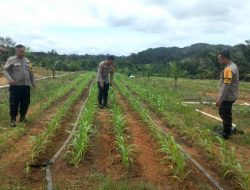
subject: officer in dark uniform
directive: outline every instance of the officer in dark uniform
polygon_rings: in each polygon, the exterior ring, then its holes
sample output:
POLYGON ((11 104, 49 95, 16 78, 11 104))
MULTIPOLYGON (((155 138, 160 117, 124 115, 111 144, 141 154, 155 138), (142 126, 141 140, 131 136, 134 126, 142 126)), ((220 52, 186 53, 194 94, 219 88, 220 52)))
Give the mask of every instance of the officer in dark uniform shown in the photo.
POLYGON ((233 103, 237 100, 239 91, 239 74, 237 65, 233 62, 231 60, 230 52, 227 50, 223 50, 218 56, 218 62, 226 66, 225 67, 221 75, 220 82, 219 94, 217 99, 216 104, 219 108, 219 114, 223 121, 223 131, 222 136, 224 139, 228 139, 231 134, 232 126, 232 107, 233 103))
POLYGON ((103 61, 99 64, 97 76, 98 88, 98 104, 99 108, 107 108, 108 106, 107 104, 108 100, 108 96, 109 86, 112 86, 113 82, 114 72, 114 56, 110 55, 107 58, 107 60, 103 61))
POLYGON ((22 45, 18 45, 15 47, 16 55, 9 58, 6 63, 4 67, 4 71, 3 72, 8 81, 10 85, 9 90, 10 94, 9 99, 10 111, 11 123, 11 127, 16 127, 16 118, 18 114, 18 109, 19 111, 20 117, 19 122, 27 122, 26 118, 26 114, 30 103, 30 86, 36 87, 35 86, 35 79, 32 70, 32 66, 30 62, 25 56, 25 47, 22 45))

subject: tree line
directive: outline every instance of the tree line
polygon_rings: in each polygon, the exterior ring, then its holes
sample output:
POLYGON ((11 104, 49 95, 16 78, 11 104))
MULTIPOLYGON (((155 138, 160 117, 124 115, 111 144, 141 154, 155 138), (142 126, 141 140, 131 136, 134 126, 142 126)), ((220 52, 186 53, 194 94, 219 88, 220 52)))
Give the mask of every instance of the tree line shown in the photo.
MULTIPOLYGON (((138 53, 133 53, 128 56, 116 56, 116 70, 127 75, 144 75, 148 77, 155 76, 162 76, 171 77, 175 76, 187 78, 198 79, 218 79, 222 66, 217 61, 217 54, 222 50, 226 48, 230 50, 232 55, 232 60, 238 65, 240 73, 240 80, 250 81, 250 41, 247 39, 244 43, 233 46, 219 45, 213 45, 202 43, 195 44, 183 48, 173 47, 165 48, 167 47, 151 48, 138 53)), ((70 71, 89 70, 96 70, 99 62, 105 59, 107 55, 91 55, 87 54, 83 55, 71 54, 72 55, 58 54, 55 49, 48 52, 32 52, 28 47, 27 56, 34 65, 46 68, 52 70, 70 71)), ((14 55, 14 47, 16 43, 10 37, 0 37, 0 46, 9 50, 0 54, 0 62, 4 63, 10 55, 14 55)))

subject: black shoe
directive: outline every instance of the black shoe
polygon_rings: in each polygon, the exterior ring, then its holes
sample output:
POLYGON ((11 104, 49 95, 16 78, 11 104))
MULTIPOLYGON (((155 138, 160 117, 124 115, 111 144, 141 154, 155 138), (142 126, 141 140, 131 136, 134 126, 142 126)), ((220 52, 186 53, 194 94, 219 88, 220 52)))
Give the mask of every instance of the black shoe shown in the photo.
POLYGON ((10 126, 11 128, 15 128, 16 126, 16 121, 15 120, 11 120, 10 126))
POLYGON ((112 108, 108 105, 104 105, 103 107, 107 109, 108 109, 112 108))
POLYGON ((98 106, 100 109, 104 109, 104 106, 102 105, 98 105, 98 106))
POLYGON ((19 122, 20 123, 28 123, 29 121, 24 117, 20 117, 19 122))
POLYGON ((222 136, 222 138, 226 140, 230 138, 229 137, 230 135, 226 133, 224 133, 220 136, 222 136))

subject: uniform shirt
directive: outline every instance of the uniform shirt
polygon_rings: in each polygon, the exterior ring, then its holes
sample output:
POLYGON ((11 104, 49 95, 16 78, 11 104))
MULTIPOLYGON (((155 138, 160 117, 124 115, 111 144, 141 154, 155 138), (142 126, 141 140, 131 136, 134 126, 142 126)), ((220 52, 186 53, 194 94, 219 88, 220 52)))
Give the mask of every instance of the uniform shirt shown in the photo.
POLYGON ((14 81, 14 84, 11 85, 20 86, 28 86, 35 85, 35 79, 32 70, 32 66, 30 62, 27 58, 19 58, 16 56, 11 56, 7 61, 4 67, 4 69, 3 73, 9 82, 14 81))
POLYGON ((220 79, 219 98, 219 102, 228 101, 236 101, 238 97, 239 87, 239 75, 238 68, 236 64, 232 62, 230 62, 224 69, 221 75, 220 79))
POLYGON ((99 65, 97 76, 97 82, 100 82, 109 83, 109 81, 112 81, 114 76, 114 64, 109 65, 108 66, 107 61, 102 61, 99 65), (109 80, 109 76, 110 74, 110 78, 109 80))

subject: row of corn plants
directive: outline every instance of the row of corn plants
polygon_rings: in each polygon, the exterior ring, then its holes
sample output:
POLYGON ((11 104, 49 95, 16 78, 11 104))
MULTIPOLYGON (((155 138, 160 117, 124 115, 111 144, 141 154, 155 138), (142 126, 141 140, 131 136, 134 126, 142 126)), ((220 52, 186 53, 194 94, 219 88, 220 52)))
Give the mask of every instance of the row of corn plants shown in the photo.
POLYGON ((110 99, 112 103, 111 114, 112 112, 112 120, 114 125, 114 129, 115 137, 116 141, 115 142, 117 146, 117 149, 119 152, 120 153, 123 166, 127 169, 131 168, 133 164, 133 159, 135 151, 135 145, 128 144, 128 136, 126 132, 126 123, 124 115, 120 106, 117 101, 116 93, 112 88, 110 95, 110 99))
POLYGON ((238 186, 243 189, 246 190, 250 190, 250 172, 243 169, 242 165, 238 162, 236 157, 235 148, 233 147, 228 147, 223 139, 219 137, 217 137, 218 141, 220 145, 220 151, 221 159, 219 159, 220 165, 221 165, 223 169, 224 177, 231 177, 235 178, 238 182, 238 186))
POLYGON ((84 110, 81 115, 79 121, 76 125, 77 125, 75 131, 73 131, 73 137, 68 147, 68 151, 67 151, 65 156, 69 161, 69 163, 74 165, 76 168, 85 155, 90 143, 90 138, 94 131, 93 127, 93 123, 96 111, 96 100, 97 88, 91 87, 88 98, 85 105, 84 110))
POLYGON ((132 82, 126 82, 130 89, 137 93, 142 101, 146 101, 159 113, 166 117, 166 120, 173 126, 177 128, 179 133, 189 139, 193 142, 199 146, 204 150, 209 153, 210 157, 216 159, 221 166, 223 171, 223 176, 226 177, 233 176, 238 182, 239 186, 243 189, 250 189, 250 176, 249 171, 244 170, 242 166, 236 158, 233 146, 231 149, 227 147, 223 139, 220 138, 214 138, 210 130, 199 126, 193 127, 195 122, 196 118, 190 119, 191 123, 186 120, 180 120, 178 117, 177 108, 181 108, 183 112, 190 116, 197 117, 201 117, 188 107, 183 106, 170 97, 165 98, 161 95, 158 95, 156 89, 148 87, 144 88, 139 84, 132 82), (219 140, 220 155, 218 156, 215 151, 216 149, 213 143, 219 140), (173 110, 169 111, 169 107, 174 108, 173 110))
MULTIPOLYGON (((28 118, 32 121, 34 120, 40 115, 47 109, 56 101, 68 93, 78 85, 79 85, 82 80, 83 77, 79 74, 76 79, 73 82, 66 86, 65 85, 60 87, 55 90, 55 88, 54 87, 53 94, 51 90, 49 90, 48 98, 39 105, 39 108, 35 109, 31 114, 32 115, 28 118)), ((18 127, 13 130, 9 131, 7 131, 0 136, 0 149, 1 149, 0 153, 1 153, 8 149, 8 142, 9 140, 14 141, 24 134, 24 133, 28 131, 29 128, 25 127, 25 124, 19 124, 18 127)), ((43 84, 41 89, 37 90, 36 88, 35 92, 36 100, 38 100, 43 99, 36 96, 40 96, 40 91, 47 91, 48 87, 50 89, 49 85, 52 84, 51 86, 55 87, 55 84, 51 82, 44 81, 42 82, 46 82, 46 86, 45 84, 43 84)), ((5 113, 8 108, 7 103, 5 107, 4 106, 5 111, 5 113)), ((71 76, 70 79, 72 78, 71 76)), ((0 111, 1 113, 1 108, 0 111)), ((4 124, 7 125, 9 124, 4 124)))
POLYGON ((142 120, 146 125, 151 134, 158 142, 160 146, 160 151, 165 154, 164 160, 171 165, 170 169, 172 170, 172 175, 181 181, 185 178, 187 173, 186 168, 186 156, 183 152, 181 147, 176 143, 174 139, 171 135, 166 133, 160 128, 155 124, 151 117, 148 109, 142 106, 141 102, 120 82, 118 80, 118 84, 121 94, 128 99, 129 102, 132 107, 139 115, 142 120))
POLYGON ((33 136, 31 142, 32 144, 31 157, 31 161, 32 163, 36 157, 41 153, 44 152, 47 146, 51 140, 54 135, 56 130, 60 127, 60 123, 61 119, 65 116, 73 104, 81 95, 84 89, 86 88, 92 77, 92 75, 85 75, 82 79, 82 80, 81 84, 78 84, 72 93, 65 102, 61 105, 59 107, 57 112, 53 117, 44 131, 38 135, 34 137, 33 136))
POLYGON ((174 127, 180 130, 176 131, 182 136, 183 136, 199 146, 208 152, 211 157, 214 153, 213 140, 217 140, 213 136, 208 128, 201 128, 199 122, 201 116, 199 113, 195 112, 190 108, 178 103, 179 101, 174 98, 170 96, 163 96, 158 94, 156 90, 147 86, 143 88, 141 84, 138 84, 134 82, 126 82, 125 86, 128 86, 130 90, 134 93, 138 94, 138 98, 143 102, 147 102, 155 111, 159 113, 164 117, 165 117, 167 122, 170 127, 174 127), (179 113, 182 112, 182 114, 179 113))
POLYGON ((44 110, 48 109, 53 103, 62 97, 66 94, 68 93, 78 86, 81 85, 82 82, 85 77, 85 75, 79 75, 79 76, 75 81, 68 85, 64 85, 57 90, 52 96, 48 97, 48 99, 40 105, 40 106, 37 112, 34 112, 33 118, 34 117, 41 114, 44 110))

